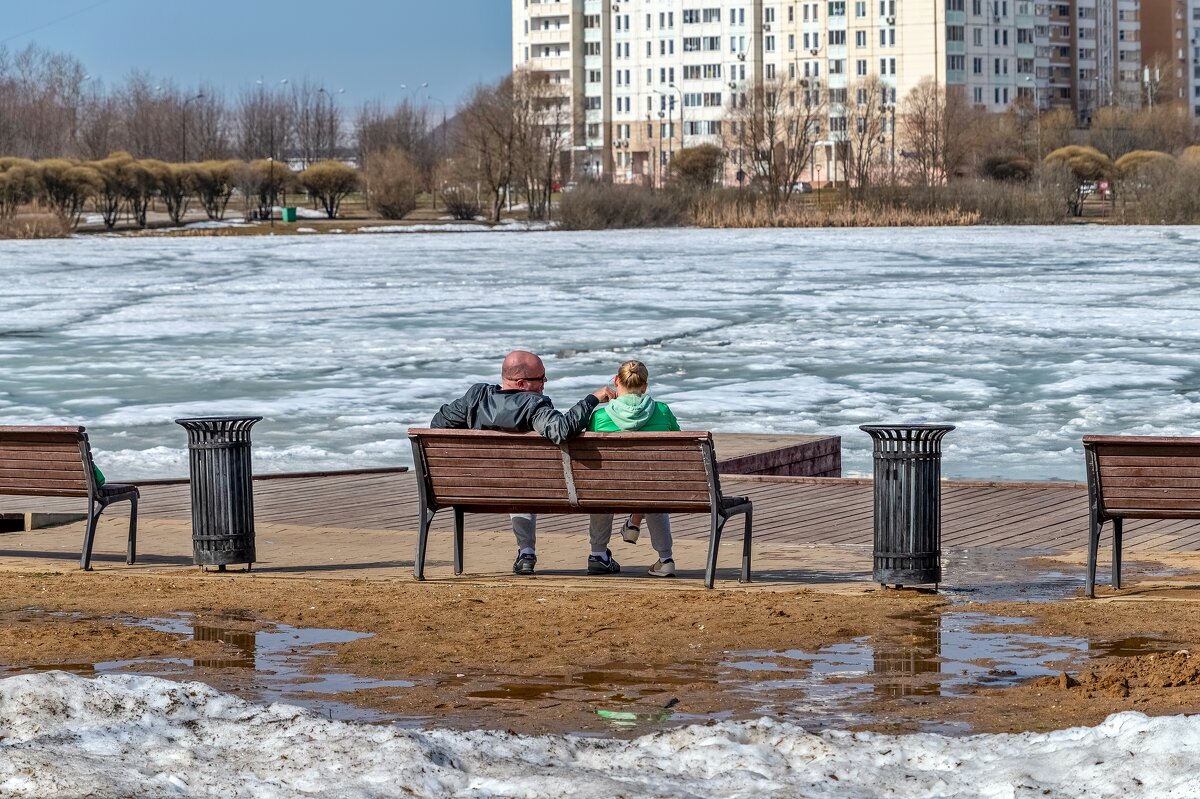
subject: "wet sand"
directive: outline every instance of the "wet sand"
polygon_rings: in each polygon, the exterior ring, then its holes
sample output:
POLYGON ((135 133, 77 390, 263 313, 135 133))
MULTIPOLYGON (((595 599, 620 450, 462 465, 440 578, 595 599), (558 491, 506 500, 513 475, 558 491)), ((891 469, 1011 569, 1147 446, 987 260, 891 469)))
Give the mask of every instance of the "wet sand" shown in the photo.
POLYGON ((126 575, 6 571, 0 601, 0 664, 6 672, 153 657, 214 663, 199 677, 237 692, 254 682, 236 664, 245 658, 232 643, 144 628, 136 620, 185 612, 208 624, 254 631, 275 624, 367 632, 370 637, 319 647, 305 668, 414 684, 353 690, 336 696, 369 717, 458 728, 497 728, 524 732, 642 733, 664 724, 774 715, 806 724, 804 680, 817 666, 796 654, 867 646, 874 666, 864 674, 827 678, 821 685, 848 709, 839 723, 813 717, 813 725, 893 731, 936 729, 957 732, 1044 730, 1097 723, 1114 711, 1137 710, 1155 715, 1200 711, 1200 589, 1195 574, 1137 584, 1116 598, 1105 588, 1095 601, 949 603, 944 595, 868 587, 854 594, 832 594, 803 589, 764 592, 667 590, 654 582, 605 586, 602 579, 565 584, 284 579, 247 574, 182 573, 126 575), (1031 653, 1045 646, 1052 675, 1024 679, 1002 664, 965 660, 950 666, 945 614, 963 614, 974 633, 1046 638, 1023 646, 1031 653), (953 672, 965 663, 982 675, 968 680, 953 672))

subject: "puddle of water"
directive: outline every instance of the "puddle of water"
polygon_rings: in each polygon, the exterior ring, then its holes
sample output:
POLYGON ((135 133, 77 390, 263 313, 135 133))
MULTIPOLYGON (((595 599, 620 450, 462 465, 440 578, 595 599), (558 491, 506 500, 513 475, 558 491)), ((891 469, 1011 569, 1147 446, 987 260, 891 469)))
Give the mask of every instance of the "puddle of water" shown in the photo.
MULTIPOLYGON (((800 663, 807 667, 796 676, 747 683, 740 688, 770 701, 771 695, 799 694, 800 700, 770 703, 774 715, 793 718, 811 728, 867 723, 874 720, 865 706, 869 700, 880 697, 942 697, 963 696, 980 686, 997 687, 1016 685, 1034 677, 1057 674, 1070 663, 1090 652, 1086 639, 1025 634, 1018 629, 1030 619, 999 617, 973 612, 926 613, 898 621, 896 633, 886 637, 863 637, 810 652, 799 650, 733 652, 721 665, 734 669, 756 671, 785 671, 800 663), (1013 627, 1013 631, 977 631, 982 625, 1013 627)), ((937 731, 965 733, 969 725, 938 723, 937 731)))
POLYGON ((223 643, 230 653, 228 657, 191 659, 172 657, 153 657, 107 662, 4 667, 0 674, 57 669, 87 676, 106 673, 126 673, 175 679, 195 679, 259 702, 284 702, 313 710, 331 718, 374 722, 391 720, 389 716, 328 698, 332 694, 363 689, 408 688, 416 683, 406 680, 376 680, 338 671, 307 672, 307 667, 312 658, 330 653, 331 649, 319 647, 357 640, 370 634, 335 629, 299 628, 281 624, 254 631, 244 629, 245 617, 215 617, 199 620, 188 612, 167 617, 127 619, 127 623, 173 634, 191 636, 193 640, 223 643), (239 628, 221 626, 222 621, 228 624, 242 622, 239 628))
MULTIPOLYGON (((939 593, 954 603, 996 601, 1014 601, 1044 602, 1075 596, 1084 587, 1085 575, 1082 568, 1069 572, 1031 567, 1031 559, 1052 554, 1050 550, 1025 550, 1021 551, 981 548, 943 550, 943 580, 939 593)), ((1123 566, 1127 581, 1137 577, 1165 577, 1188 573, 1188 569, 1177 569, 1159 563, 1126 561, 1123 566)))
POLYGON ((1153 654, 1172 654, 1188 647, 1188 645, 1180 642, 1139 636, 1114 641, 1098 642, 1090 642, 1088 648, 1089 654, 1095 657, 1132 657, 1153 654))
MULTIPOLYGON (((963 610, 931 611, 895 619, 894 628, 885 635, 866 636, 810 651, 795 649, 727 652, 720 663, 686 661, 668 665, 610 662, 576 674, 510 675, 489 673, 432 675, 441 687, 464 689, 473 709, 462 711, 466 717, 482 712, 501 715, 522 704, 538 710, 563 705, 569 712, 594 714, 614 729, 646 731, 736 717, 766 716, 793 721, 809 729, 842 728, 882 721, 897 709, 895 704, 880 706, 875 699, 926 701, 966 696, 978 687, 1006 687, 1073 668, 1083 659, 1177 652, 1184 644, 1145 636, 1098 643, 1075 637, 1035 635, 1024 630, 1032 619, 1001 617, 963 610), (703 712, 683 712, 689 689, 698 685, 708 701, 723 705, 703 712)), ((407 680, 374 680, 335 670, 308 673, 312 658, 332 652, 330 646, 363 638, 369 634, 342 630, 263 625, 251 617, 198 618, 182 613, 163 618, 127 619, 128 624, 224 645, 224 655, 204 658, 159 657, 110 662, 0 667, 0 675, 55 669, 86 675, 114 672, 199 680, 254 701, 292 703, 334 718, 415 726, 447 722, 446 716, 399 717, 339 702, 333 694, 364 689, 405 689, 415 684, 407 680)), ((972 732, 970 721, 922 721, 921 730, 957 735, 972 732)))
MULTIPOLYGON (((499 707, 511 702, 550 707, 561 705, 583 706, 618 729, 637 728, 641 731, 732 718, 734 714, 725 710, 709 713, 688 713, 677 708, 681 700, 673 692, 685 686, 713 685, 720 681, 710 664, 687 662, 666 666, 613 662, 598 665, 596 669, 571 675, 545 675, 523 678, 516 675, 473 676, 468 682, 482 686, 466 693, 467 697, 485 706, 495 703, 499 707)), ((442 680, 443 685, 463 685, 467 680, 456 677, 442 680)))

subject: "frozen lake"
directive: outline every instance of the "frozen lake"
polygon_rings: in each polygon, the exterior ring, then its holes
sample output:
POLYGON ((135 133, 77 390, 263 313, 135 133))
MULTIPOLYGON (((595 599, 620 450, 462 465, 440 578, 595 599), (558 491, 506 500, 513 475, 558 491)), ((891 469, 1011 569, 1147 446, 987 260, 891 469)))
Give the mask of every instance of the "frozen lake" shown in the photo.
POLYGON ((869 440, 857 425, 893 421, 950 422, 959 427, 945 439, 946 476, 1021 479, 1083 479, 1080 436, 1087 433, 1195 434, 1200 414, 1200 232, 1192 228, 1085 227, 1034 228, 486 233, 148 239, 98 238, 0 244, 0 423, 85 423, 102 468, 115 479, 186 474, 185 433, 171 420, 192 415, 262 414, 254 435, 256 470, 277 471, 410 464, 405 433, 477 380, 497 381, 499 361, 510 348, 528 348, 546 355, 550 396, 563 408, 610 377, 623 359, 637 356, 651 368, 652 389, 691 430, 842 434, 846 473, 870 472, 869 440))

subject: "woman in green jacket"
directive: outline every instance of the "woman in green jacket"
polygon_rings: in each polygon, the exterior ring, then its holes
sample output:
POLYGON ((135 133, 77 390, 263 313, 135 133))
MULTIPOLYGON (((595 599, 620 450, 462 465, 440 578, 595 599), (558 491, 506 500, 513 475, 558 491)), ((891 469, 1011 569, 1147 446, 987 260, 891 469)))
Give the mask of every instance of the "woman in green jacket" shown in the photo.
MULTIPOLYGON (((648 370, 644 363, 632 359, 622 364, 614 379, 617 398, 595 409, 587 429, 592 432, 647 432, 680 431, 679 424, 667 404, 655 400, 648 392, 648 370)), ((669 515, 665 513, 646 513, 645 520, 650 532, 652 545, 660 559, 647 571, 651 576, 666 577, 675 576, 669 515)), ((607 549, 607 542, 611 537, 613 514, 591 514, 589 533, 593 549, 589 562, 589 573, 602 573, 591 568, 594 561, 603 559, 606 563, 612 561, 607 549)), ((621 536, 629 543, 636 542, 640 531, 635 514, 626 519, 621 536)))

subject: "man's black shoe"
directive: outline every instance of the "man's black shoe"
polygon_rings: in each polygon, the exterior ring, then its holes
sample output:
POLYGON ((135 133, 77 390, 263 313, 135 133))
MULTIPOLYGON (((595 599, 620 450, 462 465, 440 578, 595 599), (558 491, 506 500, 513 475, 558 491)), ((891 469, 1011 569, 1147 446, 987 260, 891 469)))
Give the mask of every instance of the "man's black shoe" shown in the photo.
POLYGON ((513 566, 513 570, 514 574, 523 575, 533 575, 535 566, 537 559, 535 554, 518 554, 513 566))
POLYGON ((620 573, 620 565, 612 558, 610 550, 606 550, 606 557, 601 557, 589 555, 587 563, 587 572, 589 575, 610 574, 620 573))

